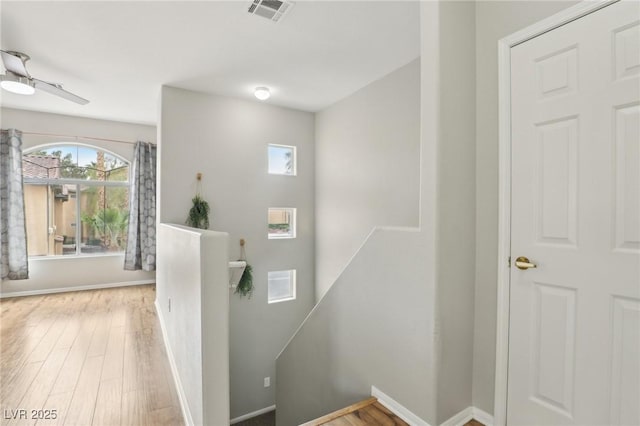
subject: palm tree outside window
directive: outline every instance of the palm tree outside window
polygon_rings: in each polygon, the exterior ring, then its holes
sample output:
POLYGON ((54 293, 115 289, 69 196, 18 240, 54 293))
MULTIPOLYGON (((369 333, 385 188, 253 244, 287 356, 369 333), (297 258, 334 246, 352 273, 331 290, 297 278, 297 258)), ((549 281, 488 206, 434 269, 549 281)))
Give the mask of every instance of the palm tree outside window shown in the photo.
POLYGON ((30 257, 92 255, 123 253, 126 245, 129 204, 129 162, 117 155, 97 147, 79 144, 62 143, 31 148, 23 153, 23 167, 28 253, 30 257))

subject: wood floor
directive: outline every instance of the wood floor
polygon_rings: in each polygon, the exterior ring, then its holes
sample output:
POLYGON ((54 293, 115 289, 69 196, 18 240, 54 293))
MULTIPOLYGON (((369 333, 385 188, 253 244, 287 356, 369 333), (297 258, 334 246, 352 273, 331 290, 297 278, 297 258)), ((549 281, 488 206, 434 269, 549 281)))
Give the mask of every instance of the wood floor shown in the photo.
MULTIPOLYGON (((378 402, 377 398, 372 397, 362 401, 301 425, 302 426, 404 426, 409 425, 378 402)), ((472 419, 463 426, 483 426, 483 424, 472 419)))
POLYGON ((136 425, 183 425, 182 418, 154 306, 155 285, 140 286, 5 299, 0 302, 0 411, 1 425, 136 425))
POLYGON ((370 425, 393 426, 408 426, 408 424, 380 404, 375 397, 373 397, 352 405, 307 423, 301 426, 361 426, 370 425))

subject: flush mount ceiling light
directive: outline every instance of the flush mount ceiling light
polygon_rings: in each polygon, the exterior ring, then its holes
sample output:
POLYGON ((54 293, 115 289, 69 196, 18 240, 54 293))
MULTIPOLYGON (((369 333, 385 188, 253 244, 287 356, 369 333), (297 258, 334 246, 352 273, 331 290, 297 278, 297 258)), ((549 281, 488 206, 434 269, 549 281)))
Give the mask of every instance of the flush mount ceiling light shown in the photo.
POLYGON ((35 93, 35 88, 33 83, 27 78, 9 74, 6 75, 0 75, 0 86, 3 89, 13 93, 24 95, 31 95, 35 93))
POLYGON ((265 100, 269 98, 270 96, 270 92, 269 88, 265 87, 257 87, 254 92, 255 97, 260 100, 265 100))

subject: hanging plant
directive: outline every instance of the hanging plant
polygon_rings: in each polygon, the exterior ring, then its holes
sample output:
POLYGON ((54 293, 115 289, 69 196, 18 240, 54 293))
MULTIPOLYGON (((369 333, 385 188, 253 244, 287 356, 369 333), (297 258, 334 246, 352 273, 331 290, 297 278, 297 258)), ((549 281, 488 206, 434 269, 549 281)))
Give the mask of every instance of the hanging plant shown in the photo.
POLYGON ((204 229, 209 229, 209 216, 210 208, 208 202, 201 198, 200 195, 196 195, 192 200, 193 205, 189 211, 188 217, 186 223, 187 225, 195 228, 204 229))
POLYGON ((254 291, 254 287, 252 273, 252 267, 247 263, 242 276, 237 286, 236 285, 235 293, 241 296, 248 296, 250 299, 254 291))
MULTIPOLYGON (((241 297, 246 296, 249 298, 253 295, 254 288, 252 272, 252 267, 246 262, 246 266, 235 290, 235 294, 239 294, 241 297)), ((245 240, 241 238, 240 243, 241 248, 240 251, 240 261, 246 261, 245 240)))

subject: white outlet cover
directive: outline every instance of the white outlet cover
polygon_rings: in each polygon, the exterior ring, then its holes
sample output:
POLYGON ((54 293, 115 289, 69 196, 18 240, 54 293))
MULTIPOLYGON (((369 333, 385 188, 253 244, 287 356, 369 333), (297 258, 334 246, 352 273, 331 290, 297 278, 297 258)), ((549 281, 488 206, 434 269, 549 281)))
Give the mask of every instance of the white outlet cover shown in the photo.
POLYGON ((264 387, 267 388, 265 387, 270 387, 270 377, 265 377, 264 380, 264 387))

